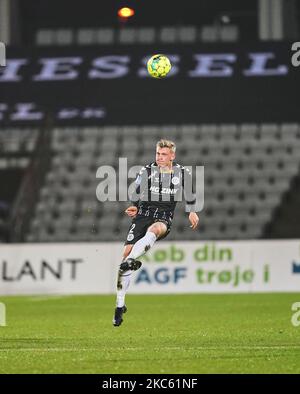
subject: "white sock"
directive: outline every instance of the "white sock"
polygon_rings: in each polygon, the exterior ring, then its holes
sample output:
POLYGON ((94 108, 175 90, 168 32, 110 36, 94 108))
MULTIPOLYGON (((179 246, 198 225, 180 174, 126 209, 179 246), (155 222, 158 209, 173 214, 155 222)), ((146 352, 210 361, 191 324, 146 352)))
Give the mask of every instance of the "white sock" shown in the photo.
MULTIPOLYGON (((135 259, 141 256, 149 250, 154 244, 156 240, 156 235, 152 232, 148 231, 143 238, 136 242, 126 260, 129 258, 133 258, 135 259)), ((125 296, 128 289, 133 271, 127 271, 123 273, 125 274, 120 275, 119 280, 120 280, 121 288, 117 290, 117 299, 116 303, 117 307, 123 307, 125 304, 125 296)))
POLYGON ((135 243, 130 253, 127 258, 127 259, 132 258, 136 259, 146 253, 154 244, 156 240, 156 235, 152 232, 148 231, 145 235, 145 236, 135 243))
POLYGON ((117 297, 116 306, 119 307, 123 307, 125 304, 125 298, 126 292, 129 286, 131 278, 133 271, 129 271, 131 270, 127 271, 122 275, 120 277, 121 285, 122 287, 121 288, 117 290, 117 297))

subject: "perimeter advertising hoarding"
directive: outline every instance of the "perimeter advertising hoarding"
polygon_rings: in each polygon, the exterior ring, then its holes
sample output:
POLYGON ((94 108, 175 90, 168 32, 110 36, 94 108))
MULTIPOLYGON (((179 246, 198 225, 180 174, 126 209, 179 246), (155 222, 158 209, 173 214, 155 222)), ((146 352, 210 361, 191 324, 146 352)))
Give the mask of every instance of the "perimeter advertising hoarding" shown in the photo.
MULTIPOLYGON (((202 241, 184 242, 162 242, 155 245, 142 260, 143 264, 140 270, 134 273, 129 293, 145 294, 168 293, 234 293, 257 292, 297 292, 300 288, 300 240, 289 241, 230 241, 207 242, 202 241)), ((123 245, 118 243, 80 244, 35 244, 1 245, 0 250, 0 294, 111 294, 115 292, 118 265, 120 264, 123 245)))

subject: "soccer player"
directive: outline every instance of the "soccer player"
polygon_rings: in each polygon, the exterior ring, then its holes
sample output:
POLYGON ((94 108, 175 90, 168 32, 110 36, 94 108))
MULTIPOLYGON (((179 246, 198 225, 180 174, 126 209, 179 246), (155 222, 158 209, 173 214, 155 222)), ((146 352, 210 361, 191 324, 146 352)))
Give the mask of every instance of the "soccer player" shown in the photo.
POLYGON ((192 176, 188 169, 174 162, 176 147, 174 142, 163 139, 156 144, 156 161, 143 167, 140 172, 135 181, 135 188, 131 195, 131 205, 127 208, 125 212, 132 220, 125 244, 122 262, 119 267, 117 287, 117 298, 115 311, 113 322, 113 326, 120 326, 123 321, 123 315, 127 310, 125 303, 125 295, 128 289, 132 273, 140 268, 142 264, 137 259, 148 251, 154 244, 158 240, 165 238, 170 232, 173 216, 177 201, 181 200, 182 191, 183 192, 186 204, 186 211, 190 212, 189 215, 190 227, 194 230, 198 227, 199 218, 194 210, 196 200, 193 193, 192 182, 192 176), (187 184, 190 184, 190 189, 187 188, 187 184))

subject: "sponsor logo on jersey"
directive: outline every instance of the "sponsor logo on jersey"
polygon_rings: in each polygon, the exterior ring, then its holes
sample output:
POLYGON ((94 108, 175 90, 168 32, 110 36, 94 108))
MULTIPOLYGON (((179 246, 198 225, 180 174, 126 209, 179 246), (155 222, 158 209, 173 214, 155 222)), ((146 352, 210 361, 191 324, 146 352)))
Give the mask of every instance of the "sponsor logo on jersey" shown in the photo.
MULTIPOLYGON (((162 188, 161 193, 164 194, 176 194, 177 190, 175 189, 171 190, 173 189, 167 188, 162 188)), ((155 193, 159 193, 159 187, 155 186, 151 186, 150 189, 150 191, 155 193)))
POLYGON ((173 177, 172 180, 172 184, 174 185, 178 185, 180 181, 179 178, 180 177, 173 177))

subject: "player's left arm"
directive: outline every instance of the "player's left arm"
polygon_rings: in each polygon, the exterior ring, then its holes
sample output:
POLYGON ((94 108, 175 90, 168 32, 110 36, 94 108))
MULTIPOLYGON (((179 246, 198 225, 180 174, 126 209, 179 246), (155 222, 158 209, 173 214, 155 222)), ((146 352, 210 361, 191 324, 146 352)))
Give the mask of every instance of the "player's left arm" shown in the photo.
POLYGON ((190 212, 189 216, 189 220, 191 224, 190 228, 191 227, 194 231, 198 226, 199 222, 200 219, 196 212, 190 212))
POLYGON ((186 205, 186 211, 189 212, 189 220, 191 224, 190 228, 191 227, 194 231, 198 226, 199 222, 200 219, 197 213, 194 211, 196 206, 196 197, 194 191, 194 187, 192 177, 192 175, 189 169, 185 168, 183 172, 183 186, 186 205))

